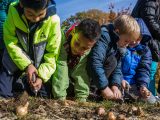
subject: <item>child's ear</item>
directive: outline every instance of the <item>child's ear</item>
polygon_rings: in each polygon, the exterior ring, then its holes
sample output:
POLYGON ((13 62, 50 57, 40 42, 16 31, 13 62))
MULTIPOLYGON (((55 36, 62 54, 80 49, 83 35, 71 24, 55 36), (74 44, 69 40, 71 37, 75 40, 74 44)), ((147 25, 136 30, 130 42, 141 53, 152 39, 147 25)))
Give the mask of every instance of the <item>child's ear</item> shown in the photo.
POLYGON ((137 42, 140 42, 142 40, 143 36, 141 34, 137 40, 137 42))
POLYGON ((71 35, 74 35, 76 32, 76 28, 74 28, 73 30, 72 28, 71 35))
POLYGON ((137 41, 139 44, 140 42, 142 39, 143 38, 138 38, 137 41))

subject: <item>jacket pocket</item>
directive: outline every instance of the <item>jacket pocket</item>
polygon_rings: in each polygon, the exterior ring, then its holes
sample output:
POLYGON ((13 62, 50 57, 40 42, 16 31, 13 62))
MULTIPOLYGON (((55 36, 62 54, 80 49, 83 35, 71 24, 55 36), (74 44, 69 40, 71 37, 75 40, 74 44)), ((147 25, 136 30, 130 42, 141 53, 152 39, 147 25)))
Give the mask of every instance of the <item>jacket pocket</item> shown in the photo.
POLYGON ((41 42, 37 44, 34 45, 34 54, 35 64, 36 68, 38 68, 43 58, 46 46, 47 42, 48 41, 45 41, 41 42))
POLYGON ((28 45, 28 34, 17 28, 16 29, 16 33, 18 40, 22 47, 24 51, 28 53, 29 49, 27 45, 28 45))

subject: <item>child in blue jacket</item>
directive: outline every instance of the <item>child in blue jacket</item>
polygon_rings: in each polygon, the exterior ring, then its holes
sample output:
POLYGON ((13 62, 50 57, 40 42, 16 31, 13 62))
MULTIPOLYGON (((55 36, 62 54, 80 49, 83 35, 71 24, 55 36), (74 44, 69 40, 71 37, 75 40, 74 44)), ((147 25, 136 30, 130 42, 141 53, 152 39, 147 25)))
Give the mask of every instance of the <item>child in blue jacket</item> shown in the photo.
POLYGON ((92 83, 91 84, 96 86, 98 90, 103 97, 103 98, 108 99, 117 100, 122 98, 121 91, 120 91, 122 79, 121 76, 122 75, 121 68, 121 57, 123 54, 123 48, 127 47, 130 42, 135 41, 139 38, 140 34, 140 29, 138 24, 136 20, 130 16, 128 15, 122 15, 115 19, 113 23, 114 24, 109 24, 105 26, 102 26, 101 31, 101 37, 95 45, 91 51, 90 56, 88 62, 88 72, 91 77, 92 81, 92 83))
POLYGON ((155 97, 154 97, 148 89, 148 88, 150 81, 150 72, 152 60, 152 57, 150 49, 146 46, 140 43, 147 42, 152 39, 151 35, 148 29, 142 19, 138 18, 137 21, 140 27, 141 33, 141 38, 135 42, 130 43, 126 53, 122 60, 122 70, 123 76, 122 87, 125 88, 126 88, 126 84, 129 84, 131 87, 129 91, 129 93, 131 93, 137 96, 142 100, 146 101, 150 103, 155 103, 156 101, 155 97))

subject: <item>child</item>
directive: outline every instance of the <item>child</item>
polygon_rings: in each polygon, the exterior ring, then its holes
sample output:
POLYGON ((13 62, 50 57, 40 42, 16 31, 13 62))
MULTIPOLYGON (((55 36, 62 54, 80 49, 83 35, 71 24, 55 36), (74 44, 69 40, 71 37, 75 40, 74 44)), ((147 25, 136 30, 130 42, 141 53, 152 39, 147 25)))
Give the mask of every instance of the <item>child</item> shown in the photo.
MULTIPOLYGON (((88 55, 90 51, 90 50, 97 41, 100 35, 100 27, 99 23, 93 20, 89 19, 85 19, 78 24, 73 25, 70 29, 65 32, 67 33, 62 32, 63 36, 62 39, 61 50, 60 55, 57 61, 57 68, 52 80, 53 84, 53 92, 54 96, 56 99, 65 100, 67 94, 66 89, 67 89, 69 85, 69 81, 73 84, 75 96, 76 101, 85 102, 89 94, 89 78, 86 71, 86 64, 88 55)), ((71 91, 70 90, 68 94, 70 94, 71 91)))
POLYGON ((148 89, 148 88, 150 81, 150 72, 152 60, 152 56, 149 48, 148 47, 141 44, 140 45, 141 40, 143 41, 147 41, 152 40, 151 34, 150 33, 148 29, 142 19, 137 19, 138 22, 140 27, 142 38, 138 38, 140 39, 138 41, 134 43, 130 43, 126 54, 125 56, 122 60, 122 71, 124 80, 122 82, 122 87, 124 88, 126 87, 126 83, 128 83, 131 87, 129 91, 129 93, 132 93, 140 97, 140 99, 147 101, 150 103, 155 103, 156 99, 155 98, 148 89))
MULTIPOLYGON (((14 83, 20 77, 23 72, 25 72, 27 76, 29 85, 25 87, 34 89, 35 91, 39 91, 40 89, 47 90, 49 87, 49 80, 51 76, 54 72, 56 68, 56 59, 58 55, 59 48, 61 39, 60 24, 60 19, 51 8, 55 10, 55 5, 53 1, 47 0, 20 0, 19 2, 15 2, 10 5, 9 10, 8 16, 4 24, 4 42, 7 49, 4 53, 2 63, 3 61, 3 67, 0 72, 0 96, 7 98, 13 96, 13 88, 17 88, 14 83), (36 76, 34 81, 31 80, 35 74, 36 76)), ((45 96, 49 95, 44 91, 39 93, 45 96)))
POLYGON ((7 14, 8 10, 7 12, 9 4, 15 0, 0 0, 0 68, 2 64, 2 59, 1 61, 2 57, 2 54, 4 50, 3 33, 3 24, 7 16, 7 14))
POLYGON ((106 26, 102 26, 101 31, 101 37, 92 50, 90 56, 88 63, 88 71, 91 76, 93 82, 92 85, 95 85, 101 93, 102 97, 106 99, 112 99, 116 100, 121 99, 122 95, 120 90, 122 77, 121 79, 122 72, 121 74, 121 57, 125 51, 121 48, 125 48, 130 42, 135 41, 139 38, 140 33, 140 29, 135 19, 130 16, 126 15, 122 15, 115 19, 113 24, 110 24, 106 26))
POLYGON ((141 18, 143 19, 151 34, 153 38, 149 43, 154 45, 148 46, 150 48, 152 55, 152 60, 151 69, 150 80, 149 89, 155 97, 159 91, 160 94, 160 88, 157 92, 156 89, 156 85, 155 87, 156 81, 158 84, 159 79, 156 80, 155 77, 157 71, 158 65, 159 60, 160 62, 160 41, 159 43, 160 39, 160 21, 159 17, 160 13, 159 8, 160 10, 160 1, 158 0, 138 0, 132 12, 132 16, 136 18, 141 18))

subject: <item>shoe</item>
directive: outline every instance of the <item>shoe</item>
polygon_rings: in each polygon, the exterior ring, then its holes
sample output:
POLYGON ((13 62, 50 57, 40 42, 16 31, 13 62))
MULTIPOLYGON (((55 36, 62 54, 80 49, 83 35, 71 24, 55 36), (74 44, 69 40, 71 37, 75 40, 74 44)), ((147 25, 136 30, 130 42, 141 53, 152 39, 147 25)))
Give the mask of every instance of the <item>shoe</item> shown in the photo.
POLYGON ((160 97, 159 96, 155 96, 157 102, 158 100, 160 103, 160 97))

